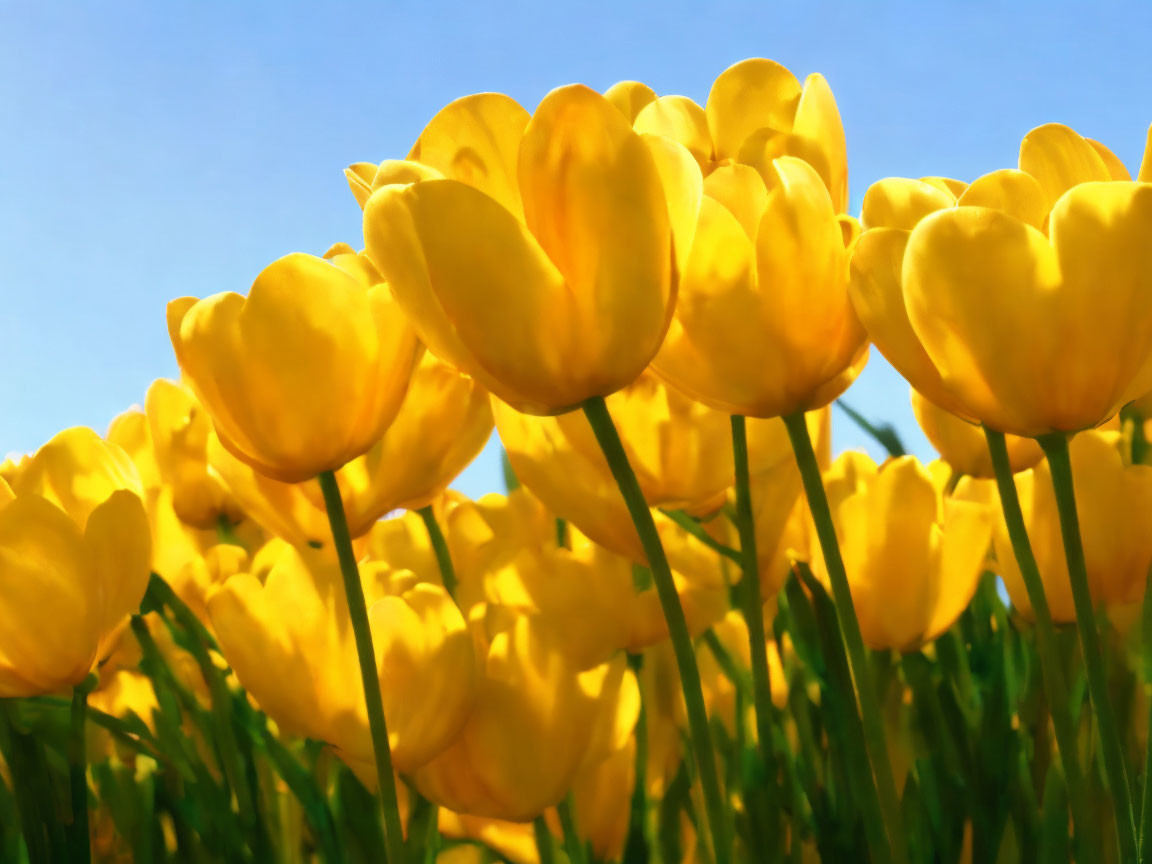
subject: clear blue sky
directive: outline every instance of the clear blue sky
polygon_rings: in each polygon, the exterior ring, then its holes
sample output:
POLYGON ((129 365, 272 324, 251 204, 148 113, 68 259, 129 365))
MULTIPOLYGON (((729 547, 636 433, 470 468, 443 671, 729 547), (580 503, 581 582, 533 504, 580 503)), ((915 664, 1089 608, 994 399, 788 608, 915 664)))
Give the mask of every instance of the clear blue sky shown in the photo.
MULTIPOLYGON (((715 75, 747 56, 771 56, 799 75, 822 71, 837 96, 848 137, 853 213, 870 181, 889 175, 943 174, 966 179, 1015 162, 1020 137, 1035 124, 1058 120, 1109 144, 1130 167, 1137 165, 1152 112, 1152 3, 801 3, 465 3, 339 4, 196 2, 0 2, 0 453, 31 450, 60 428, 84 423, 102 431, 114 415, 141 398, 151 378, 176 374, 164 321, 165 302, 176 296, 246 289, 263 265, 293 249, 320 253, 334 241, 360 242, 360 214, 340 172, 350 162, 403 156, 430 115, 452 98, 486 89, 508 92, 530 109, 551 87, 579 80, 599 89, 626 77, 703 101, 715 75)), ((903 382, 874 353, 872 364, 846 398, 870 416, 891 418, 919 456, 930 454, 914 424, 903 382)), ((471 495, 500 487, 497 453, 492 446, 459 483, 471 495)), ((866 444, 846 419, 837 415, 837 448, 866 444)))

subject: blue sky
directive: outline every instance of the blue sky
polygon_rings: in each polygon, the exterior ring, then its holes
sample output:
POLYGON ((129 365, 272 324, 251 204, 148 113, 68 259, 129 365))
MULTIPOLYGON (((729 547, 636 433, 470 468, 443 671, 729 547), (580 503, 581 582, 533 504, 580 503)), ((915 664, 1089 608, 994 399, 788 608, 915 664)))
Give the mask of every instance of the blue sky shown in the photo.
MULTIPOLYGON (((360 242, 360 215, 340 171, 351 162, 404 156, 427 119, 444 103, 473 91, 504 90, 530 108, 552 87, 579 80, 599 89, 625 77, 703 101, 716 74, 746 56, 771 56, 802 76, 818 70, 828 78, 839 102, 848 138, 853 213, 869 183, 884 176, 942 174, 966 179, 1014 163, 1021 135, 1042 122, 1061 121, 1110 145, 1131 168, 1137 165, 1152 112, 1151 3, 668 3, 397 3, 391 4, 182 2, 0 3, 0 453, 32 450, 57 430, 82 423, 103 430, 114 415, 141 398, 151 379, 177 373, 164 323, 164 304, 173 297, 246 289, 264 264, 292 250, 320 253, 334 241, 360 242)), ((931 455, 911 416, 905 384, 876 356, 846 398, 869 416, 892 419, 917 455, 931 455)), ((491 446, 458 484, 471 495, 501 487, 497 451, 491 446)), ((868 444, 842 415, 837 415, 837 448, 868 444)))

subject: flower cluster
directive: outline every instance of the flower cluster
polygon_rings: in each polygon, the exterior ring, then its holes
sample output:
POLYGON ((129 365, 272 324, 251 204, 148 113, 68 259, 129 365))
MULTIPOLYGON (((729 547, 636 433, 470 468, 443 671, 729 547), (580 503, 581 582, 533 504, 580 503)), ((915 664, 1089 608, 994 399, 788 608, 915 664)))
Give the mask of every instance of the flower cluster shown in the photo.
POLYGON ((1136 624, 1152 561, 1152 471, 1143 420, 1152 403, 1152 138, 1137 180, 1106 146, 1053 123, 1024 136, 1017 165, 972 180, 885 178, 867 189, 859 219, 849 215, 847 145, 829 82, 753 58, 722 72, 703 105, 626 80, 602 94, 579 84, 552 90, 531 113, 503 94, 468 95, 435 113, 405 158, 352 164, 344 174, 363 215, 363 240, 272 261, 246 292, 172 300, 166 320, 182 379, 159 381, 104 434, 72 428, 0 471, 0 851, 4 860, 344 860, 554 862, 797 861, 1138 860, 1152 830, 1152 807, 1131 792, 1146 745, 1148 638, 1136 624), (898 437, 846 409, 892 456, 831 455, 832 405, 864 369, 871 344, 910 382, 914 415, 942 458, 926 465, 903 453, 898 437), (449 488, 496 431, 503 448, 508 491, 471 500, 449 488))

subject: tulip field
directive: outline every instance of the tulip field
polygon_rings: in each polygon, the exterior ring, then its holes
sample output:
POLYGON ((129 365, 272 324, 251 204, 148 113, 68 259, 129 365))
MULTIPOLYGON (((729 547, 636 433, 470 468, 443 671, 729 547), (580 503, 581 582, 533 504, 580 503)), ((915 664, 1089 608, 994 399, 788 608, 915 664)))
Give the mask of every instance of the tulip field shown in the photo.
POLYGON ((848 144, 830 83, 752 58, 721 72, 703 104, 624 80, 603 93, 579 84, 552 89, 531 112, 501 93, 467 95, 435 111, 407 153, 367 153, 343 172, 364 234, 281 257, 212 296, 171 299, 166 320, 180 380, 159 378, 103 430, 75 426, 0 466, 0 862, 281 862, 285 864, 603 864, 1152 862, 1152 449, 1152 129, 1141 166, 1126 167, 1107 145, 1052 122, 1003 145, 1003 167, 978 177, 888 177, 868 185, 859 213, 849 214, 848 144), (906 380, 915 418, 940 458, 923 464, 864 402, 835 407, 876 351, 906 380), (450 487, 496 432, 507 488, 473 500, 450 487), (889 456, 832 449, 831 424, 858 424, 889 456))

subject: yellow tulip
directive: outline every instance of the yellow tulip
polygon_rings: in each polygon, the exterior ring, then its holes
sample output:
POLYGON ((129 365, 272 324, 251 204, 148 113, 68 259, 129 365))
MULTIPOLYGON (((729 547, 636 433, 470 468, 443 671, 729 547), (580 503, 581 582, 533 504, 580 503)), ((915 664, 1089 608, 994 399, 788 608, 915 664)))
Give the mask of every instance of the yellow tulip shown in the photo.
POLYGON ((1145 148, 1137 179, 1139 182, 1152 183, 1152 125, 1150 125, 1147 135, 1145 148))
MULTIPOLYGON (((1070 442, 1071 461, 1090 590, 1095 604, 1110 607, 1132 603, 1142 596, 1149 566, 1152 562, 1152 537, 1146 529, 1147 514, 1152 506, 1152 467, 1126 464, 1120 452, 1120 437, 1117 433, 1092 430, 1077 434, 1070 442)), ((1026 525, 1054 622, 1071 622, 1076 618, 1053 488, 1047 461, 1014 476, 1026 525)), ((998 569, 1014 605, 1030 618, 1033 611, 1002 520, 996 530, 995 543, 998 569)), ((985 495, 996 501, 994 488, 986 488, 985 495)))
MULTIPOLYGON (((263 584, 250 572, 234 575, 208 597, 208 610, 224 654, 241 683, 283 730, 330 743, 366 782, 374 782, 372 748, 356 654, 342 582, 336 562, 323 553, 299 551, 284 545, 263 584)), ((397 771, 412 771, 447 747, 457 735, 471 708, 475 676, 471 639, 459 611, 441 587, 423 584, 397 594, 388 593, 392 571, 362 564, 362 572, 393 761, 397 771)))
MULTIPOLYGON (((983 478, 994 478, 994 471, 985 436, 981 428, 935 405, 917 391, 911 389, 911 401, 913 412, 920 427, 931 444, 957 474, 983 478)), ((1030 468, 1043 459, 1043 453, 1035 439, 1006 435, 1006 443, 1010 466, 1014 473, 1030 468)))
MULTIPOLYGON (((945 632, 966 608, 976 590, 992 535, 992 514, 986 505, 963 498, 942 495, 946 472, 930 473, 912 457, 898 457, 878 468, 866 455, 848 452, 835 461, 825 480, 855 608, 865 643, 876 649, 915 650, 945 632)), ((822 557, 813 561, 815 573, 826 578, 822 557)))
POLYGON ((930 184, 896 179, 881 181, 865 196, 864 221, 868 229, 856 244, 852 262, 852 299, 872 341, 906 379, 929 400, 955 414, 1002 431, 1028 437, 1091 428, 1112 416, 1120 406, 1152 388, 1152 251, 1144 241, 1152 227, 1152 185, 1126 182, 1126 170, 1103 145, 1084 139, 1066 127, 1051 125, 1032 130, 1021 145, 1020 168, 997 171, 973 181, 958 197, 930 184))
MULTIPOLYGON (((653 155, 612 103, 587 88, 575 85, 554 90, 543 100, 513 148, 510 135, 493 136, 486 165, 516 166, 493 185, 491 172, 456 172, 445 179, 382 186, 373 193, 364 209, 364 234, 369 255, 389 282, 428 348, 522 412, 551 415, 574 409, 590 397, 608 395, 636 379, 656 352, 667 328, 675 298, 671 235, 663 190, 653 155)), ((468 164, 458 140, 433 121, 413 150, 413 157, 433 164, 468 164)), ((485 128, 507 129, 478 108, 455 118, 461 135, 481 137, 485 128)))
POLYGON ((218 476, 208 468, 207 445, 211 427, 211 421, 192 393, 180 384, 160 378, 150 386, 145 397, 145 413, 148 423, 152 448, 162 482, 172 487, 174 509, 180 519, 197 528, 214 528, 222 518, 230 523, 241 521, 243 513, 218 476))
POLYGON ((581 767, 593 735, 599 700, 610 681, 600 667, 581 673, 570 662, 558 639, 541 621, 530 616, 516 616, 491 637, 477 632, 484 661, 475 707, 451 747, 415 772, 412 779, 422 794, 441 805, 460 813, 513 821, 529 821, 563 798, 581 767))
POLYGON ((54 437, 17 471, 12 486, 0 479, 0 698, 50 693, 82 682, 94 665, 108 655, 129 614, 137 610, 148 583, 151 550, 147 518, 139 494, 139 482, 128 456, 87 429, 69 429, 54 437))
POLYGON ((670 384, 695 399, 727 413, 768 418, 824 407, 855 379, 867 359, 867 338, 847 296, 849 249, 824 183, 810 165, 799 159, 787 156, 772 160, 763 176, 740 164, 719 168, 706 182, 673 322, 652 368, 670 384))
POLYGON ((237 457, 265 475, 286 482, 305 480, 335 469, 366 452, 381 437, 398 410, 418 354, 418 342, 389 290, 362 255, 337 254, 330 261, 296 252, 272 263, 257 277, 248 296, 225 292, 203 300, 183 297, 168 304, 169 331, 178 361, 191 387, 211 417, 222 444, 237 457))

